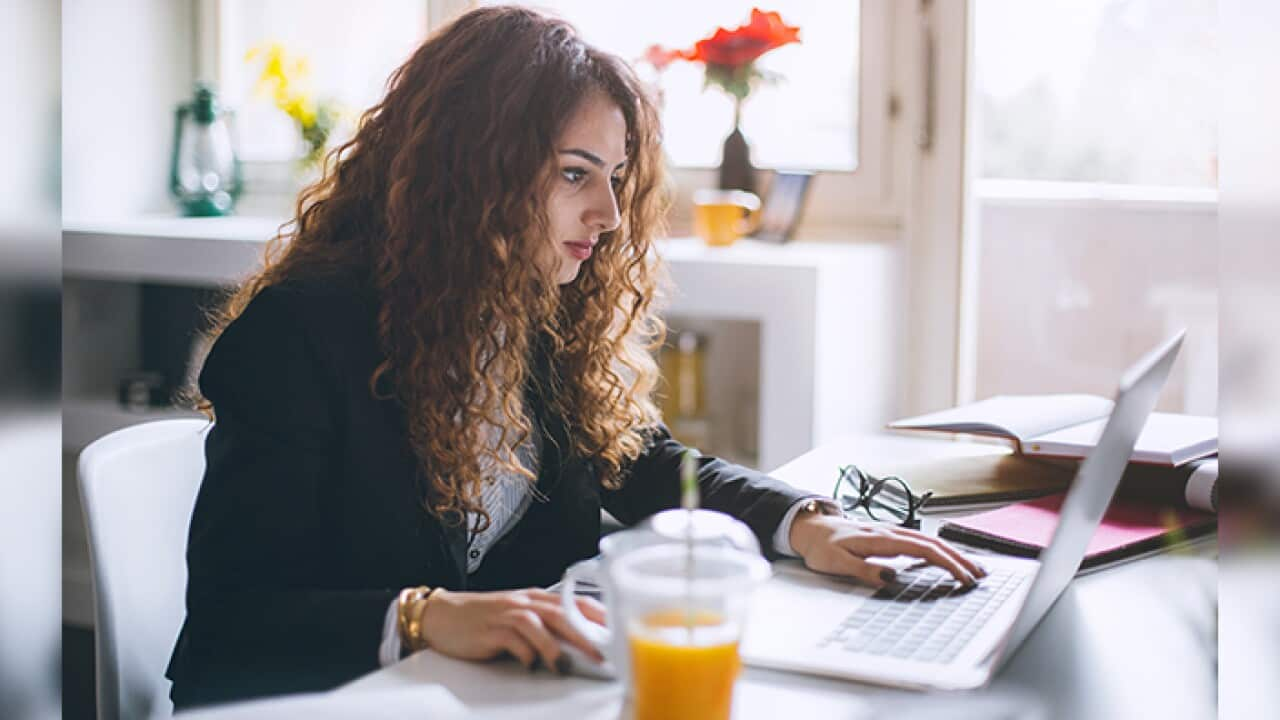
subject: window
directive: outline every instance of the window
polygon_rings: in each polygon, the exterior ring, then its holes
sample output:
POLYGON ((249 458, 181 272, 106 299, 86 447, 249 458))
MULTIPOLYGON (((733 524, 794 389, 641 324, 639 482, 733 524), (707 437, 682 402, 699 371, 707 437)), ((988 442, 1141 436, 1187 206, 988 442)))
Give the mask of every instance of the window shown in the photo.
POLYGON ((974 52, 980 123, 978 134, 981 177, 1200 187, 1216 187, 1216 126, 1218 67, 1215 0, 1063 0, 977 0, 974 52))
MULTIPOLYGON (((773 5, 788 23, 801 27, 802 44, 783 47, 762 58, 760 66, 784 76, 780 83, 759 88, 744 105, 743 130, 751 144, 753 164, 761 168, 817 169, 823 172, 811 189, 801 229, 846 239, 855 225, 879 234, 896 227, 903 174, 891 175, 888 161, 897 154, 891 98, 894 19, 910 21, 891 0, 789 0, 773 5)), ((242 212, 276 214, 289 212, 300 181, 289 165, 303 151, 292 121, 254 91, 260 66, 244 62, 247 51, 265 42, 280 41, 289 52, 309 58, 314 95, 336 99, 349 110, 349 125, 336 131, 335 140, 350 132, 357 115, 380 98, 388 76, 425 37, 428 31, 483 0, 382 0, 371 5, 344 0, 197 0, 200 76, 217 81, 223 101, 235 109, 247 191, 240 204, 242 212)), ((683 48, 720 26, 733 26, 748 21, 752 3, 736 0, 711 0, 695 3, 664 0, 638 5, 620 0, 536 0, 527 4, 557 13, 576 25, 587 40, 634 62, 651 43, 683 48)), ((712 184, 723 140, 731 128, 731 102, 716 89, 703 90, 698 66, 678 61, 662 75, 667 150, 678 185, 672 230, 688 232, 691 190, 712 184)))
POLYGON ((971 194, 958 401, 1006 393, 1081 392, 1111 395, 1121 368, 1182 326, 1189 334, 1159 405, 1160 409, 1210 415, 1217 412, 1216 115, 1219 76, 1215 4, 1210 0, 1046 0, 1031 4, 1008 0, 975 0, 973 29, 974 97, 969 125, 971 194))
POLYGON ((273 106, 271 98, 254 91, 262 63, 245 61, 247 52, 271 42, 280 42, 291 55, 305 57, 310 65, 310 85, 315 98, 337 100, 347 113, 345 132, 349 133, 360 113, 381 99, 389 74, 405 60, 426 35, 428 8, 427 0, 378 0, 376 12, 347 0, 222 0, 218 4, 218 79, 223 101, 236 109, 241 158, 248 162, 284 162, 299 155, 300 141, 291 120, 273 106))
MULTIPOLYGON (((859 39, 859 3, 822 0, 790 0, 774 5, 788 24, 800 27, 801 43, 779 48, 762 57, 757 66, 782 78, 777 84, 762 84, 744 103, 742 129, 751 144, 753 163, 759 167, 851 171, 857 166, 857 119, 859 39)), ((753 3, 740 0, 711 0, 693 3, 686 0, 655 0, 639 5, 589 0, 539 0, 528 4, 550 10, 573 23, 588 42, 633 62, 639 60, 651 44, 680 49, 688 48, 718 27, 735 27, 748 21, 753 3)), ((719 163, 721 143, 732 127, 732 101, 716 88, 703 89, 701 66, 677 60, 655 79, 662 89, 666 151, 676 167, 713 167, 719 163)))

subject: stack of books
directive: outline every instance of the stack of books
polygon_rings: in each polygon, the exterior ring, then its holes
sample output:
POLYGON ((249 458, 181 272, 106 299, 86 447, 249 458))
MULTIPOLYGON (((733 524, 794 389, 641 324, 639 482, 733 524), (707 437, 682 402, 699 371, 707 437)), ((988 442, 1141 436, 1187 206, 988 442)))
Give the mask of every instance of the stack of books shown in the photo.
MULTIPOLYGON (((933 491, 930 508, 956 510, 999 502, 1003 507, 943 522, 938 533, 943 537, 1012 554, 1035 557, 1049 541, 1057 522, 1057 509, 1082 460, 1092 450, 1111 411, 1111 401, 1099 396, 1063 395, 999 396, 967 405, 894 422, 888 427, 900 430, 960 433, 1004 438, 1011 442, 1013 453, 939 460, 911 467, 901 473, 916 492, 933 491)), ((1144 554, 1215 531, 1218 501, 1217 418, 1169 413, 1152 413, 1137 442, 1116 497, 1086 555, 1082 571, 1144 554)))

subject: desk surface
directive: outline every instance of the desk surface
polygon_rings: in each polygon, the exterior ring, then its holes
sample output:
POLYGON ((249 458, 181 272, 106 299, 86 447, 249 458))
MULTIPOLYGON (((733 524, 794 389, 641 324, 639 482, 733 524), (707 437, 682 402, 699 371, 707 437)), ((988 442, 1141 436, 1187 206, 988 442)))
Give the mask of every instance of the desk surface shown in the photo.
MULTIPOLYGON (((795 717, 848 718, 900 717, 1115 718, 1151 717, 1166 720, 1216 717, 1217 659, 1217 566, 1212 543, 1190 552, 1162 554, 1076 579, 990 687, 974 693, 929 695, 747 667, 736 689, 734 718, 778 718, 783 711, 795 717)), ((444 685, 476 716, 500 718, 569 718, 587 720, 619 717, 623 709, 620 685, 581 678, 563 678, 545 673, 529 674, 512 661, 479 664, 457 661, 426 651, 346 685, 339 693, 372 692, 371 703, 380 691, 430 683, 444 685)), ((912 457, 999 452, 999 447, 928 439, 879 436, 854 438, 816 449, 773 473, 791 484, 828 493, 832 472, 823 471, 833 458, 912 457)))

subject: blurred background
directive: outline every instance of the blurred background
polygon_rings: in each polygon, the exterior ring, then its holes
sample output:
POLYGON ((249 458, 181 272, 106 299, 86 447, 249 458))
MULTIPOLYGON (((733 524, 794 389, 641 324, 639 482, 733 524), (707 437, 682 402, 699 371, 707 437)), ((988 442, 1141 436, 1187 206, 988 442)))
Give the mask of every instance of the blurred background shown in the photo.
MULTIPOLYGON (((747 22, 750 2, 535 2, 572 20, 589 40, 630 60, 661 95, 676 204, 670 220, 673 264, 724 279, 703 289, 683 287, 669 319, 675 332, 663 359, 668 415, 678 420, 677 434, 720 455, 769 468, 788 453, 778 419, 809 428, 786 443, 817 443, 831 432, 879 427, 888 420, 1003 393, 1112 392, 1116 371, 1178 326, 1190 332, 1160 406, 1169 411, 1220 416, 1228 506, 1224 512, 1221 637, 1222 717, 1261 717, 1277 698, 1265 694, 1280 670, 1273 630, 1280 622, 1275 597, 1276 447, 1280 447, 1280 316, 1279 94, 1280 11, 1273 2, 1244 0, 779 0, 772 6, 801 38, 760 58, 758 67, 773 77, 742 101, 740 119, 759 192, 766 197, 777 171, 814 172, 790 244, 705 248, 694 236, 694 191, 716 186, 724 139, 734 126, 734 100, 705 84, 697 63, 646 61, 650 45, 684 49, 716 28, 747 22), (778 337, 746 278, 790 265, 818 266, 850 258, 836 290, 813 299, 813 334, 778 337), (858 413, 775 392, 780 362, 843 406, 866 406, 858 413), (837 382, 824 375, 829 349, 856 343, 865 356, 835 366, 855 379, 837 382), (818 350, 787 346, 793 336, 814 341, 818 350)), ((8 142, 0 185, 0 705, 7 717, 53 716, 92 717, 92 593, 73 464, 81 449, 103 433, 147 419, 189 414, 172 402, 172 391, 188 376, 203 307, 254 265, 263 242, 288 218, 297 189, 316 176, 314 154, 348 137, 361 111, 379 98, 387 76, 430 31, 473 4, 464 0, 114 0, 6 0, 0 33, 7 54, 0 128, 8 142), (221 170, 184 185, 194 137, 207 144, 221 170)))
POLYGON ((6 1, 0 15, 0 42, 5 58, 0 76, 0 97, 5 98, 6 111, 0 114, 0 133, 6 148, 0 174, 0 709, 0 714, 17 718, 54 718, 59 717, 60 607, 60 421, 58 401, 60 377, 60 245, 59 241, 60 155, 60 14, 58 2, 6 1))

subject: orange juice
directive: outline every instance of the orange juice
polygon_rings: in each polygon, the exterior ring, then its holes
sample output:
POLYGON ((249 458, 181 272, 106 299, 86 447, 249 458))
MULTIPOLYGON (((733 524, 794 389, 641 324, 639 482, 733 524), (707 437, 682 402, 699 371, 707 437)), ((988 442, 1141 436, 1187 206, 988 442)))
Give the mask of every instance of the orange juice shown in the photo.
POLYGON ((725 641, 722 617, 701 611, 688 617, 683 611, 674 610, 647 615, 644 619, 645 630, 630 635, 630 645, 635 720, 729 720, 734 683, 740 670, 737 640, 725 641))

